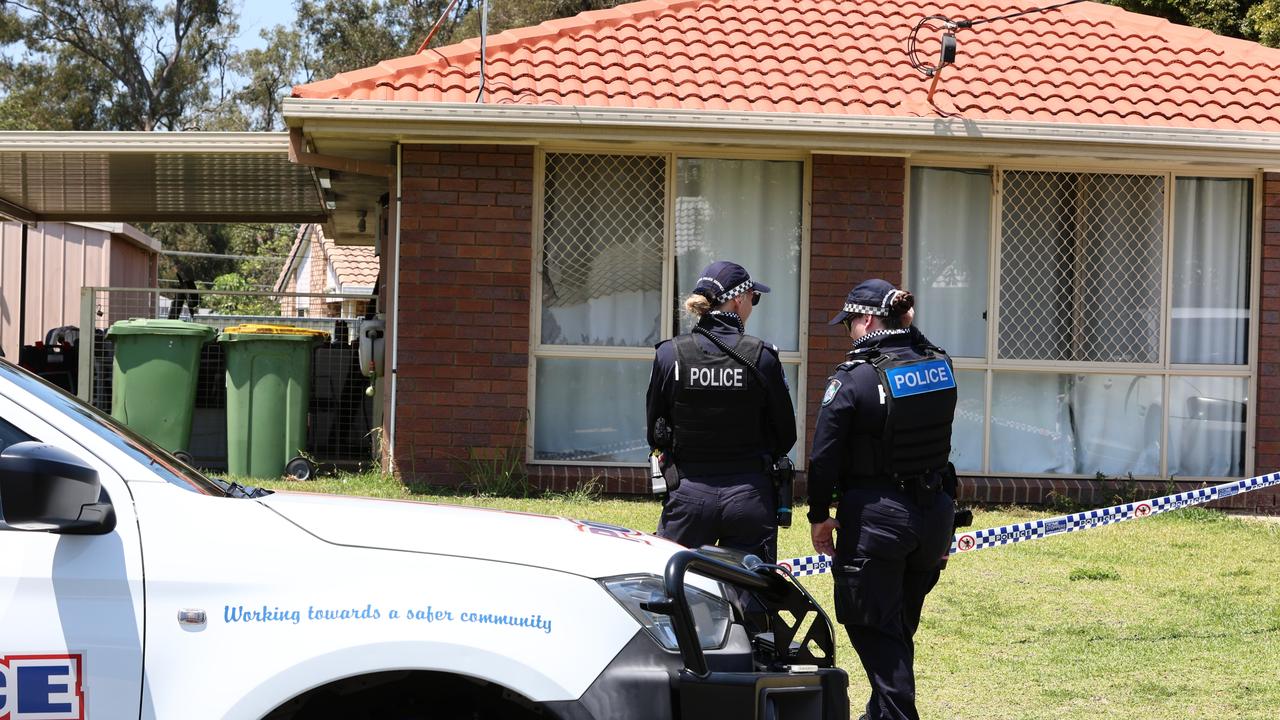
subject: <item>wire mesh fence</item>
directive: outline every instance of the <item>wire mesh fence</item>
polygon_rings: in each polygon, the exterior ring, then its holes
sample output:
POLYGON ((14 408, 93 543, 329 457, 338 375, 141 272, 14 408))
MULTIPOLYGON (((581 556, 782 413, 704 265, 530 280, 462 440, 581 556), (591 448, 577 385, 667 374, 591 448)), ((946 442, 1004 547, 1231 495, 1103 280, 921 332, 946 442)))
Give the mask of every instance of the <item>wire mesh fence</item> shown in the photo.
MULTIPOLYGON (((188 320, 219 331, 250 324, 270 324, 324 332, 311 354, 310 387, 307 408, 306 454, 318 464, 354 468, 373 462, 376 449, 374 428, 378 425, 371 379, 363 374, 359 361, 358 333, 372 298, 366 295, 198 291, 162 289, 84 288, 82 295, 81 318, 92 318, 92 335, 79 328, 77 350, 93 339, 90 352, 77 355, 78 370, 69 389, 104 412, 112 412, 116 338, 107 331, 123 320, 146 319, 188 320), (280 307, 294 308, 307 305, 310 315, 281 316, 280 307)), ((189 454, 197 466, 220 471, 227 468, 227 345, 216 340, 200 345, 189 454)))

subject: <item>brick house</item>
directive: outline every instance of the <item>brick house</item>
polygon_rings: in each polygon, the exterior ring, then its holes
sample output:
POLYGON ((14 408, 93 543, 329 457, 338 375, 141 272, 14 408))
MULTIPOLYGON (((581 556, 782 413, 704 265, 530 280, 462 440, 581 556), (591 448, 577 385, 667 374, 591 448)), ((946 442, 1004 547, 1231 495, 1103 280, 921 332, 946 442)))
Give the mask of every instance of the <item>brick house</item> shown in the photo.
POLYGON ((373 295, 379 272, 379 262, 375 247, 367 245, 340 245, 326 236, 321 224, 307 224, 300 227, 273 289, 286 295, 281 300, 281 312, 282 316, 355 317, 365 313, 369 301, 349 299, 326 299, 292 296, 296 293, 364 294, 373 295))
MULTIPOLYGON (((958 59, 929 78, 910 63, 907 39, 925 14, 972 20, 1033 8, 1021 0, 897 7, 865 0, 649 0, 491 36, 483 62, 474 39, 295 88, 284 113, 297 141, 341 172, 332 180, 338 221, 385 210, 344 197, 372 197, 392 182, 388 232, 382 236, 392 378, 385 399, 390 460, 406 477, 440 483, 456 482, 456 458, 466 453, 522 452, 532 476, 557 489, 597 476, 611 493, 645 490, 643 399, 654 343, 681 330, 677 308, 705 262, 733 258, 776 289, 752 316, 750 331, 779 345, 802 426, 796 456, 802 468, 825 380, 848 346, 847 338, 825 324, 851 286, 872 275, 903 284, 918 297, 917 324, 955 357, 962 392, 953 455, 969 499, 1036 503, 1052 492, 1093 498, 1107 490, 1100 476, 1192 485, 1280 469, 1280 122, 1279 51, 1089 2, 957 31, 958 59)), ((920 58, 933 63, 944 29, 927 26, 917 35, 920 58)), ((1230 502, 1274 510, 1277 495, 1253 492, 1230 502)))

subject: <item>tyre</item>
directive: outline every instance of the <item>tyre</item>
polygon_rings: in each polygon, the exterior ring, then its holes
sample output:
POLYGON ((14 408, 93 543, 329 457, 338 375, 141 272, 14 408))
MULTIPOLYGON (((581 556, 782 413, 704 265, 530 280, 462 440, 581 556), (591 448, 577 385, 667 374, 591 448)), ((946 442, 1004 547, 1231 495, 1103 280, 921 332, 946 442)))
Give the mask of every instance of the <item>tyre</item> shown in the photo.
POLYGON ((306 458, 300 457, 295 457, 286 464, 285 469, 285 476, 293 480, 304 481, 313 479, 316 473, 316 465, 306 458))

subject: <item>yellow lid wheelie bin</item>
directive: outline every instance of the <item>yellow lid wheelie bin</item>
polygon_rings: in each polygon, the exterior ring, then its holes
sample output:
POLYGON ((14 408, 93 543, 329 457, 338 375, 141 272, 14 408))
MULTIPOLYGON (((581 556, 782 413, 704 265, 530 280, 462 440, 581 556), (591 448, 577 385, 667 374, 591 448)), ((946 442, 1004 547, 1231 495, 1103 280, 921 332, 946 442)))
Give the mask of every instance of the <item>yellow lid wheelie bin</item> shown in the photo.
POLYGON ((317 344, 328 339, 327 332, 267 324, 248 324, 226 328, 218 337, 226 352, 227 432, 228 471, 229 475, 265 479, 279 478, 286 472, 297 479, 309 479, 315 471, 314 465, 303 456, 307 439, 307 421, 311 379, 312 353, 317 344))

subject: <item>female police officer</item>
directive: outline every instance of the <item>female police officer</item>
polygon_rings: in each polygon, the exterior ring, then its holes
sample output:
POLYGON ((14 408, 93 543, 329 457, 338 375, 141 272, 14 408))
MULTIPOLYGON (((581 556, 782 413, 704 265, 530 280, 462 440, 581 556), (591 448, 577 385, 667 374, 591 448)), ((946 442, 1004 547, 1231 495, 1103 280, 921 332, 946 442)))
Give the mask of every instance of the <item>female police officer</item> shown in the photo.
POLYGON ((912 295, 878 279, 858 284, 830 324, 844 323, 854 344, 848 359, 831 378, 822 399, 809 466, 810 520, 814 549, 834 557, 836 618, 844 625, 868 675, 872 690, 865 717, 874 720, 916 720, 913 636, 919 623, 924 598, 938 580, 952 538, 954 477, 948 461, 956 392, 950 359, 910 325, 914 301, 912 295), (840 499, 835 520, 829 514, 834 490, 840 499))
POLYGON ((776 559, 776 502, 769 468, 788 453, 796 440, 794 411, 776 347, 744 332, 753 308, 770 288, 752 279, 743 266, 719 260, 705 268, 684 307, 697 321, 692 332, 658 344, 647 395, 647 422, 650 446, 663 451, 680 482, 666 499, 657 534, 691 548, 712 544, 756 554, 770 563, 776 559))

